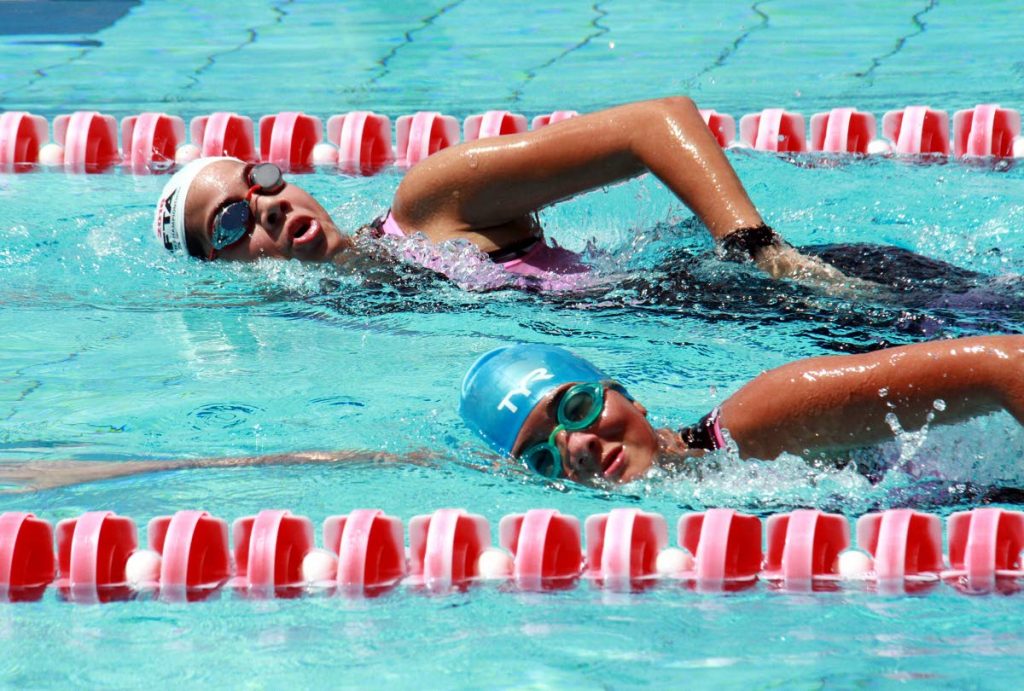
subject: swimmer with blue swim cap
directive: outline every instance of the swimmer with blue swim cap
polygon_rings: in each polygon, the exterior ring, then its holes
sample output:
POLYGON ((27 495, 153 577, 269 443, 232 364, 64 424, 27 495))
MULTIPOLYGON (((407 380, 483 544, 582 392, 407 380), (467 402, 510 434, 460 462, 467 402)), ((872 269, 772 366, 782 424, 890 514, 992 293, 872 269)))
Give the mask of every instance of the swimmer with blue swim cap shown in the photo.
MULTIPOLYGON (((671 468, 727 446, 727 437, 742 458, 774 459, 784 452, 808 459, 837 460, 836 452, 894 440, 898 429, 910 432, 929 426, 955 423, 973 417, 1005 410, 1024 426, 1024 335, 1006 335, 943 340, 880 350, 870 353, 804 359, 767 371, 743 386, 693 426, 655 429, 647 419, 647 411, 623 386, 591 363, 559 347, 526 344, 500 347, 480 357, 464 377, 459 410, 466 424, 502 456, 517 458, 535 472, 551 480, 565 479, 588 484, 641 480, 653 467, 671 468), (890 424, 892 414, 900 425, 890 424)), ((335 450, 331 451, 296 451, 265 456, 176 460, 62 462, 53 460, 4 463, 0 469, 0 484, 41 489, 138 474, 189 468, 342 463, 352 461, 423 461, 381 451, 335 450)))
POLYGON ((895 413, 903 430, 919 429, 925 425, 948 424, 1003 409, 1024 425, 1024 336, 992 336, 940 341, 886 349, 866 354, 819 357, 797 361, 764 373, 739 389, 696 424, 676 429, 655 429, 647 419, 647 411, 624 387, 589 362, 557 346, 524 344, 500 347, 485 354, 474 363, 463 380, 459 413, 468 426, 499 454, 519 459, 530 469, 548 479, 567 479, 588 484, 598 481, 626 482, 643 477, 652 466, 668 467, 726 446, 726 432, 742 458, 772 459, 784 452, 809 458, 892 440, 895 434, 886 417, 895 413))
POLYGON ((547 345, 520 344, 498 348, 480 357, 464 377, 459 411, 467 425, 500 454, 520 459, 533 471, 550 479, 567 478, 582 482, 600 479, 625 482, 638 478, 650 468, 661 448, 671 441, 647 422, 647 410, 634 400, 626 388, 589 362, 561 348, 547 345))

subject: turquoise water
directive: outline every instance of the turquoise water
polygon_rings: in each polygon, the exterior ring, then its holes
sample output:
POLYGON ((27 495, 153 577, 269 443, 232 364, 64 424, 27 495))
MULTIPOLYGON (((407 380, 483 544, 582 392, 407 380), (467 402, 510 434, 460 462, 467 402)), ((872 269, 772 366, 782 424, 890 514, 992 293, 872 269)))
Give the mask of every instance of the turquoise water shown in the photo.
MULTIPOLYGON (((475 355, 508 340, 569 344, 627 382, 661 424, 693 421, 759 371, 795 358, 954 335, 1021 331, 1024 300, 1024 175, 1016 165, 918 164, 892 160, 826 162, 737 153, 731 158, 764 215, 796 245, 870 241, 894 245, 981 275, 864 302, 767 282, 744 267, 722 265, 687 211, 649 178, 585 196, 542 215, 550 234, 571 249, 592 248, 601 281, 588 294, 536 295, 513 290, 471 292, 410 267, 369 279, 300 264, 208 265, 171 259, 150 238, 150 205, 163 181, 159 176, 34 174, 0 177, 0 344, 0 457, 18 460, 177 458, 348 448, 440 451, 441 458, 413 463, 174 472, 0 498, 0 510, 30 510, 53 522, 95 509, 112 509, 138 522, 184 508, 202 508, 228 520, 279 506, 314 519, 372 505, 404 519, 444 506, 462 506, 490 518, 545 505, 582 517, 634 505, 675 519, 683 511, 727 505, 760 514, 812 505, 854 516, 878 507, 918 505, 944 515, 970 504, 978 487, 1023 486, 1024 433, 1002 415, 910 438, 882 451, 891 468, 876 485, 851 470, 809 466, 798 458, 747 464, 725 459, 702 480, 664 476, 614 492, 548 486, 508 466, 498 470, 456 417, 458 381, 475 355)), ((512 108, 531 116, 557 108, 588 110, 625 100, 683 92, 734 116, 777 104, 809 114, 844 104, 876 112, 922 102, 951 111, 993 101, 1021 109, 1020 4, 857 3, 855 7, 779 2, 713 7, 614 3, 521 10, 467 0, 432 4, 234 3, 229 7, 143 2, 98 31, 0 35, 0 107, 53 115, 88 106, 119 116, 153 108, 189 117, 220 108, 257 116, 291 108, 325 116, 359 107, 396 116, 429 106, 460 116, 489 108, 512 108)), ((1021 597, 966 597, 944 589, 919 597, 885 597, 857 589, 797 596, 758 589, 730 596, 697 595, 669 586, 634 595, 609 595, 584 584, 561 594, 517 595, 488 586, 431 598, 400 590, 372 602, 322 597, 256 602, 230 596, 188 606, 145 601, 73 607, 50 593, 39 603, 0 608, 0 679, 9 686, 264 685, 568 686, 711 685, 1002 687, 1015 680, 1023 647, 1021 597)), ((384 210, 401 172, 357 179, 322 170, 300 178, 345 227, 356 228, 384 210)))

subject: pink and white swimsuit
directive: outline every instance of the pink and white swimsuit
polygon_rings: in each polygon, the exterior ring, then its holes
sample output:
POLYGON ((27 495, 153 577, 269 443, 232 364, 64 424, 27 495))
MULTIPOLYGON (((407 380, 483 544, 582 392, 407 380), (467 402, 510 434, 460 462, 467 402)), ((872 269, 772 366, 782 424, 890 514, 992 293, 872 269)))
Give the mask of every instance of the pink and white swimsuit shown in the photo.
MULTIPOLYGON (((567 249, 547 244, 543 239, 538 239, 522 251, 510 253, 506 252, 491 255, 492 261, 507 272, 516 275, 540 279, 544 287, 555 290, 566 290, 578 286, 578 282, 571 279, 590 273, 590 269, 581 259, 579 255, 567 249)), ((382 220, 378 219, 372 226, 384 235, 399 238, 409 238, 408 234, 400 226, 389 211, 382 220)), ((445 275, 450 275, 442 266, 437 266, 432 262, 428 267, 445 275)))

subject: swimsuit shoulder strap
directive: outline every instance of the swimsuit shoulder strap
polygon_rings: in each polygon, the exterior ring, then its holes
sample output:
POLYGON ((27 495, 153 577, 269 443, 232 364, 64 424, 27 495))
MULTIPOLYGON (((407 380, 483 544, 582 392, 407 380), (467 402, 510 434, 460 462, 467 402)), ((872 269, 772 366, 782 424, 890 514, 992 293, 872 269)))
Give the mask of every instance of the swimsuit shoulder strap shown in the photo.
POLYGON ((680 436, 689 448, 713 451, 725 447, 725 441, 720 424, 720 409, 717 407, 694 424, 680 429, 680 436))

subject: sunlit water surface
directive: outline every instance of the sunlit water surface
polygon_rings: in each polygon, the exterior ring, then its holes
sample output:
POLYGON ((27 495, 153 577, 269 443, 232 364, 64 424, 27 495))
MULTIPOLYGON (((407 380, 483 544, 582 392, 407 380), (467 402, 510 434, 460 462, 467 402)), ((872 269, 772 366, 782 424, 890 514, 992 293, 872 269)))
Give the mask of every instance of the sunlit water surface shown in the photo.
MULTIPOLYGON (((807 506, 849 514, 912 505, 946 515, 1004 488, 1024 487, 1024 434, 1006 414, 900 437, 898 442, 857 458, 742 462, 722 453, 696 474, 656 475, 624 488, 592 489, 546 484, 490 457, 457 419, 460 376, 479 353, 512 340, 566 345, 629 384, 659 425, 691 423, 761 370, 798 358, 955 336, 1020 331, 1024 312, 1024 175, 1015 164, 799 159, 733 151, 732 160, 762 212, 792 243, 828 253, 838 244, 889 245, 948 265, 888 269, 886 254, 871 248, 849 269, 888 284, 873 294, 834 294, 766 279, 744 266, 719 262, 704 229, 651 177, 590 194, 541 214, 551 238, 586 255, 597 269, 591 283, 572 293, 539 293, 499 280, 451 282, 404 263, 368 276, 299 263, 206 264, 169 257, 150 236, 150 208, 163 176, 32 174, 0 177, 0 318, 4 364, 0 374, 0 455, 9 460, 188 458, 326 449, 382 449, 415 462, 174 472, 0 498, 0 510, 30 510, 52 521, 107 508, 139 522, 183 508, 201 508, 228 519, 282 506, 315 520, 369 505, 405 519, 446 506, 465 507, 490 518, 545 505, 582 517, 626 505, 663 513, 672 525, 682 512, 728 505, 761 515, 807 506)), ((1018 107, 1020 65, 989 49, 991 31, 1007 30, 996 9, 964 33, 965 11, 929 3, 883 3, 870 17, 844 7, 849 33, 838 51, 823 9, 795 3, 762 3, 681 17, 673 4, 638 13, 609 3, 589 9, 552 8, 505 35, 481 37, 481 22, 507 23, 480 2, 400 6, 387 18, 367 6, 328 16, 313 4, 237 4, 234 18, 150 1, 76 47, 66 35, 5 37, 0 105, 51 115, 86 104, 121 115, 153 107, 189 116, 223 107, 259 115, 293 107, 324 115, 364 106, 397 115, 430 105, 460 115, 495 106, 535 113, 566 105, 588 109, 626 99, 687 91, 735 115, 771 104, 812 111, 850 103, 877 111, 925 100, 950 110, 993 99, 1018 107), (137 38, 161 21, 168 36, 222 36, 211 43, 184 41, 173 55, 137 38), (285 90, 266 88, 293 60, 309 68, 285 90), (136 62, 143 76, 133 88, 111 82, 123 61, 136 62), (657 22, 676 28, 671 48, 648 38, 657 22), (341 69, 327 46, 343 45, 353 58, 341 69), (942 59, 954 36, 967 64, 942 59), (786 46, 801 35, 807 52, 786 46)), ((585 583, 557 594, 521 594, 491 584, 440 597, 398 590, 369 601, 327 596, 253 602, 230 594, 186 606, 144 600, 101 606, 68 606, 51 591, 39 603, 0 607, 0 678, 10 686, 134 686, 141 678, 190 686, 280 684, 521 687, 710 684, 736 687, 893 685, 916 680, 932 686, 1000 688, 1018 679, 1021 597, 970 598, 946 589, 915 597, 882 596, 856 587, 807 595, 780 594, 763 586, 730 596, 698 594, 668 585, 637 594, 608 594, 585 583)), ((386 209, 401 171, 363 178, 322 170, 300 178, 345 228, 355 229, 386 209)), ((479 258, 463 248, 446 248, 454 261, 473 268, 479 258)))

